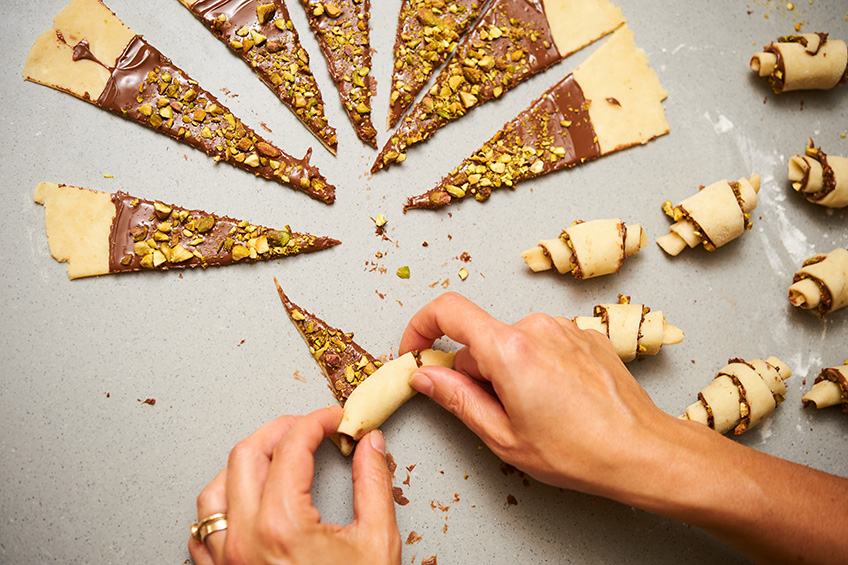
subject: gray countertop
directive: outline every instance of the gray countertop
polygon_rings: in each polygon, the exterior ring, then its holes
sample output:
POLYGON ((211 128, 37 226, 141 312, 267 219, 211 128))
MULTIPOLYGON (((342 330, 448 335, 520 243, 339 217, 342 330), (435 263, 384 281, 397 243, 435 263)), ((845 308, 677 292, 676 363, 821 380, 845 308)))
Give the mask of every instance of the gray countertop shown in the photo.
MULTIPOLYGON (((485 205, 472 201, 438 212, 401 212, 405 197, 425 191, 598 46, 597 42, 412 149, 405 164, 373 176, 367 173, 377 152, 359 143, 344 115, 303 11, 294 0, 287 2, 324 94, 328 115, 339 134, 339 157, 328 154, 265 87, 176 1, 111 0, 108 5, 130 26, 216 95, 246 122, 296 156, 315 146, 312 160, 338 189, 336 204, 328 207, 294 191, 212 162, 204 155, 57 91, 23 81, 20 71, 30 46, 65 3, 59 0, 8 3, 0 24, 2 48, 0 168, 7 213, 0 234, 0 449, 0 562, 11 563, 183 563, 197 494, 224 464, 233 444, 280 413, 304 413, 333 402, 321 375, 278 301, 272 278, 277 277, 294 301, 355 335, 359 343, 376 355, 393 354, 410 315, 447 288, 460 292, 508 322, 538 311, 574 317, 622 293, 659 310, 687 333, 684 341, 629 366, 660 408, 678 415, 729 358, 781 357, 793 370, 786 399, 770 420, 735 441, 807 465, 848 477, 847 418, 837 409, 802 409, 800 398, 820 369, 848 359, 848 308, 823 319, 790 306, 785 294, 793 273, 809 255, 848 245, 847 215, 808 204, 794 194, 786 181, 786 161, 812 138, 830 154, 848 156, 848 85, 832 91, 775 95, 747 69, 751 53, 803 21, 802 31, 824 31, 848 40, 848 17, 844 0, 802 0, 791 10, 780 2, 671 2, 624 0, 617 1, 670 96, 664 104, 672 132, 659 140, 495 194, 485 205), (342 239, 344 244, 322 253, 233 268, 102 277, 70 281, 46 248, 43 208, 33 203, 33 189, 44 180, 130 194, 342 239), (670 259, 652 242, 615 275, 584 281, 527 270, 519 253, 578 219, 618 217, 643 224, 652 241, 670 225, 659 206, 666 199, 678 202, 704 184, 755 174, 764 179, 752 231, 713 254, 697 248, 670 259), (376 236, 370 216, 386 215, 390 242, 376 236), (408 281, 394 275, 404 264, 411 268, 408 281)), ((555 489, 506 471, 473 434, 431 401, 418 396, 383 426, 409 505, 397 508, 401 535, 418 532, 422 541, 403 547, 405 564, 437 554, 440 563, 701 563, 745 561, 739 553, 694 528, 602 499, 555 489)), ((352 517, 349 463, 329 443, 317 453, 316 502, 326 520, 347 523, 352 517)), ((385 124, 398 0, 372 0, 373 72, 379 82, 373 122, 385 124)))

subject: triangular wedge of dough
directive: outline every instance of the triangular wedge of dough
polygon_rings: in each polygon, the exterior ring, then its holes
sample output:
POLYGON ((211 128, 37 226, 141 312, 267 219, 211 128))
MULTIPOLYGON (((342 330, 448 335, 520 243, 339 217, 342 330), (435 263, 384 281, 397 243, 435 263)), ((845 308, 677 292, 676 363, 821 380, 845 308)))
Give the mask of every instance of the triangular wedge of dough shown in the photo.
POLYGON ((353 334, 331 326, 312 313, 292 302, 275 278, 275 283, 281 300, 289 317, 306 343, 313 357, 327 379, 330 390, 342 406, 356 387, 378 369, 383 364, 353 340, 353 334))
POLYGON ((309 165, 310 149, 303 159, 296 159, 275 146, 247 126, 214 96, 127 26, 99 0, 72 0, 54 19, 53 27, 39 37, 29 52, 23 71, 26 79, 70 94, 146 126, 204 152, 217 162, 223 161, 256 175, 288 185, 328 204, 334 202, 334 189, 313 165, 309 165))
POLYGON ((306 11, 310 26, 317 39, 339 94, 344 109, 359 138, 376 149, 376 130, 371 121, 371 99, 376 89, 376 84, 371 74, 371 51, 369 34, 370 0, 332 0, 320 2, 313 0, 300 0, 306 11))
POLYGON ((140 271, 180 269, 262 261, 325 249, 339 244, 339 240, 291 231, 289 227, 273 229, 233 218, 135 197, 122 192, 112 194, 66 185, 42 182, 35 189, 34 200, 45 207, 46 233, 51 254, 57 261, 68 262, 69 279, 100 275, 140 271))
POLYGON ((337 151, 337 137, 335 129, 330 126, 324 111, 324 104, 321 92, 309 66, 309 56, 301 45, 298 34, 291 20, 284 0, 178 0, 187 8, 220 40, 249 65, 258 78, 269 87, 315 137, 334 155, 337 151))
POLYGON ((448 64, 438 75, 434 84, 392 135, 381 151, 372 167, 372 173, 403 161, 410 146, 428 139, 441 127, 463 116, 470 110, 492 99, 496 99, 521 82, 561 61, 568 56, 622 26, 625 22, 621 11, 608 0, 494 0, 486 9, 462 41, 448 64))
MULTIPOLYGON (((478 16, 486 0, 402 0, 394 49, 394 63, 391 87, 388 127, 392 129, 414 101, 423 86, 427 83, 434 72, 453 53, 461 39, 478 16)), ((474 71, 469 72, 473 79, 474 71)))
POLYGON ((529 107, 502 128, 498 133, 471 156, 466 159, 431 190, 408 199, 405 208, 437 209, 470 196, 480 201, 488 200, 493 190, 503 187, 513 188, 519 182, 562 169, 572 167, 625 148, 645 143, 669 132, 662 104, 667 95, 654 71, 650 68, 646 54, 635 46, 633 31, 625 26, 617 31, 577 69, 555 85, 529 107))

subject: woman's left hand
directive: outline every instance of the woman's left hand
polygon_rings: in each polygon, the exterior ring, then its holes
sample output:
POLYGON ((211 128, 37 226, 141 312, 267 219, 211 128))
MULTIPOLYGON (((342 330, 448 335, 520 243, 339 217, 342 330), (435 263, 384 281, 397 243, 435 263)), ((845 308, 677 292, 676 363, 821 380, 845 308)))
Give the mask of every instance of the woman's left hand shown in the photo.
POLYGON ((315 411, 305 416, 283 416, 265 425, 235 446, 230 454, 227 466, 203 490, 197 498, 198 520, 219 513, 226 513, 227 528, 208 535, 204 544, 190 537, 189 551, 196 565, 234 565, 267 563, 284 564, 339 563, 371 565, 400 563, 401 542, 395 516, 391 478, 385 456, 385 440, 379 431, 371 432, 358 442, 352 463, 354 520, 347 526, 323 523, 318 510, 313 506, 310 492, 314 476, 314 454, 321 442, 338 428, 342 413, 338 406, 315 411))

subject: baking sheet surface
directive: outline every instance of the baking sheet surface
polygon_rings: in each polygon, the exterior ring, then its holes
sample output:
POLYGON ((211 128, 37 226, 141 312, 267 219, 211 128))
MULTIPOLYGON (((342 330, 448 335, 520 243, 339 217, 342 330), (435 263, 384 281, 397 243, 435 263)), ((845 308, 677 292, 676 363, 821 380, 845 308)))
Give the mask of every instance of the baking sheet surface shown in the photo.
MULTIPOLYGON (((614 301, 619 292, 664 313, 687 334, 683 343, 628 365, 658 405, 668 413, 680 414, 729 358, 780 357, 793 369, 786 400, 770 420, 735 441, 804 464, 848 477, 847 419, 838 409, 802 409, 800 399, 822 367, 840 365, 848 356, 848 308, 823 319, 790 306, 784 295, 793 273, 808 255, 848 246, 848 215, 807 204, 793 193, 786 179, 786 162, 811 137, 830 154, 848 156, 848 89, 775 95, 747 67, 752 52, 796 27, 848 40, 848 14, 843 0, 800 1, 791 9, 779 2, 672 2, 621 0, 617 2, 665 88, 669 136, 496 194, 485 205, 472 201, 437 212, 401 212, 405 197, 425 191, 599 45, 590 46, 410 150, 406 163, 373 176, 367 172, 377 153, 355 139, 302 10, 294 0, 287 2, 325 99, 328 117, 339 133, 339 157, 326 152, 262 83, 175 0, 154 3, 112 0, 108 4, 123 21, 216 95, 247 123, 295 156, 314 146, 312 160, 338 189, 336 204, 328 207, 284 187, 246 174, 83 102, 20 78, 26 53, 65 2, 50 0, 38 3, 8 2, 0 25, 2 134, 0 152, 6 218, 0 228, 0 443, 0 561, 7 563, 184 563, 197 492, 221 469, 234 443, 279 414, 303 413, 332 403, 326 384, 276 297, 275 276, 294 301, 349 332, 374 355, 393 355, 410 315, 446 289, 463 293, 501 319, 513 322, 535 311, 567 316, 588 315, 596 303, 614 301), (324 252, 272 262, 203 271, 135 274, 69 281, 46 247, 43 208, 32 202, 33 189, 44 180, 143 197, 339 238, 344 244, 324 252), (670 224, 659 207, 664 200, 678 202, 704 184, 755 174, 764 180, 751 232, 712 254, 697 248, 670 259, 653 242, 670 224), (528 271, 519 253, 578 219, 610 218, 643 224, 651 242, 617 274, 587 281, 528 271), (372 216, 387 216, 387 240, 375 235, 372 216), (411 268, 408 281, 394 275, 401 265, 411 268)), ((742 555, 696 529, 603 499, 550 488, 503 467, 481 441, 435 404, 419 396, 383 426, 408 505, 396 508, 402 537, 416 530, 422 541, 403 547, 405 564, 437 554, 440 563, 691 563, 744 562, 742 555)), ((383 145, 398 0, 372 0, 373 72, 379 82, 373 115, 383 145)), ((349 465, 329 443, 318 452, 315 500, 325 520, 347 523, 352 517, 349 465)))

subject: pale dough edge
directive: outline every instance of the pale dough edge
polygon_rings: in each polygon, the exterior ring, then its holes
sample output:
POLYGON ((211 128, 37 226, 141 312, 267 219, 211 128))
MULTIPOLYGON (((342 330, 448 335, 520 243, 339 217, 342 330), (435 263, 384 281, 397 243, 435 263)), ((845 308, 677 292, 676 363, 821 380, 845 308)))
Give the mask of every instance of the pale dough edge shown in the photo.
POLYGON ((45 32, 36 40, 27 57, 23 70, 23 75, 25 79, 70 93, 80 98, 91 101, 97 100, 103 91, 111 74, 109 70, 94 62, 86 60, 73 61, 73 46, 83 39, 87 40, 92 54, 106 65, 113 66, 136 34, 124 24, 107 7, 97 0, 72 0, 54 19, 53 27, 45 32), (66 42, 59 41, 57 31, 61 32, 66 42))
POLYGON ((625 25, 619 29, 596 51, 574 71, 575 80, 583 90, 584 98, 590 102, 589 115, 597 136, 599 147, 603 155, 638 144, 643 144, 670 131, 666 120, 662 103, 668 93, 661 85, 658 77, 649 64, 647 56, 643 50, 637 48, 634 39, 634 33, 625 25), (614 98, 620 105, 607 101, 614 98))
POLYGON ((68 262, 67 272, 70 279, 100 275, 109 273, 109 245, 111 226, 117 210, 111 200, 111 194, 99 192, 77 187, 42 182, 35 188, 34 201, 45 206, 45 222, 48 245, 52 256, 59 262, 68 262))
POLYGON ((625 19, 620 9, 608 0, 543 0, 545 12, 554 42, 560 54, 564 58, 615 30, 625 24, 625 19))

